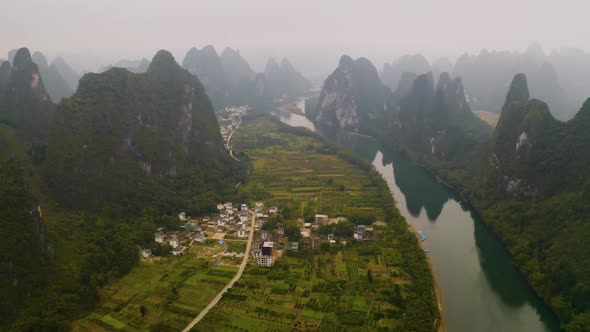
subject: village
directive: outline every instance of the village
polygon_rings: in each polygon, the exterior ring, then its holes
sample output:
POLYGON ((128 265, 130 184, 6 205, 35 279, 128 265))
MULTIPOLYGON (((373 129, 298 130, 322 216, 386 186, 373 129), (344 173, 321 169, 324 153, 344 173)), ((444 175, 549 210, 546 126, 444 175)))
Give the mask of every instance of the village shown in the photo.
POLYGON ((142 260, 154 259, 154 256, 183 255, 190 251, 198 257, 214 261, 216 265, 239 265, 246 254, 250 255, 249 262, 262 267, 272 267, 285 251, 318 250, 329 246, 346 245, 348 241, 372 241, 373 229, 372 225, 353 225, 344 217, 331 218, 324 214, 316 214, 312 221, 307 222, 300 218, 296 220, 284 220, 279 207, 275 206, 266 207, 262 202, 257 202, 252 206, 245 204, 235 205, 231 202, 217 204, 218 215, 199 217, 187 216, 185 212, 180 212, 178 218, 183 224, 177 229, 165 230, 161 228, 157 229, 154 238, 155 244, 163 248, 159 255, 151 249, 141 249, 142 260), (253 230, 251 252, 245 253, 249 236, 253 230), (346 224, 348 231, 330 231, 346 224))
POLYGON ((244 106, 227 107, 223 110, 217 112, 217 119, 220 127, 220 131, 223 139, 224 145, 228 151, 230 149, 229 142, 230 142, 232 135, 239 126, 240 125, 242 116, 250 109, 248 105, 242 105, 244 106))

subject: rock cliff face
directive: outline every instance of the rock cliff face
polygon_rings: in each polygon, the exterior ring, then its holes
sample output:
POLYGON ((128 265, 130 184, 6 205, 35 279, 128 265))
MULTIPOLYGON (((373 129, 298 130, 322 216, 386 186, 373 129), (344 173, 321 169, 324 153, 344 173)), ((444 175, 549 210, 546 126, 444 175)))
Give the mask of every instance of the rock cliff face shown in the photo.
POLYGON ((544 102, 536 99, 530 99, 526 76, 521 73, 514 77, 490 146, 484 176, 485 185, 499 194, 517 197, 545 197, 567 189, 572 190, 581 185, 590 174, 588 167, 590 163, 590 155, 585 152, 590 151, 590 140, 588 114, 590 110, 590 101, 586 101, 583 107, 573 119, 564 123, 555 119, 544 102))
POLYGON ((54 107, 54 105, 46 91, 38 66, 33 62, 29 50, 25 48, 21 48, 16 53, 14 58, 12 67, 6 62, 0 66, 0 123, 4 123, 15 128, 20 135, 28 140, 35 142, 41 142, 45 140, 47 136, 47 131, 54 107))
POLYGON ((391 91, 382 84, 376 69, 367 58, 360 58, 355 60, 345 55, 341 57, 338 67, 325 81, 316 110, 311 111, 310 115, 315 123, 320 126, 328 129, 354 131, 371 135, 375 135, 378 128, 383 122, 391 95, 391 91))
MULTIPOLYGON (((75 206, 95 201, 107 203, 117 199, 125 199, 126 195, 140 195, 143 187, 147 188, 155 183, 161 183, 203 172, 209 167, 217 167, 216 172, 231 164, 224 149, 214 111, 202 85, 195 77, 179 66, 168 51, 159 51, 145 74, 135 74, 120 68, 114 68, 102 74, 86 74, 81 80, 78 90, 72 98, 66 99, 58 106, 49 144, 47 166, 47 182, 64 203, 75 206)), ((200 188, 191 188, 197 193, 200 188)))

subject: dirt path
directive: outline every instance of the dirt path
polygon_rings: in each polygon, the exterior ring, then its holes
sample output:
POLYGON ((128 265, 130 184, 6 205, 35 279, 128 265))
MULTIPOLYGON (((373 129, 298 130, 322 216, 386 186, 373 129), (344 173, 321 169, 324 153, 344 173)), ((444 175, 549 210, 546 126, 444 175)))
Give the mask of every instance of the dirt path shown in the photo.
POLYGON ((208 305, 192 320, 182 332, 187 332, 191 330, 220 300, 225 292, 235 284, 240 278, 244 271, 247 264, 250 250, 252 245, 254 232, 255 222, 255 215, 253 212, 252 219, 251 228, 246 249, 244 257, 236 275, 234 277, 208 305))
POLYGON ((233 135, 238 129, 240 126, 242 122, 242 117, 240 114, 240 120, 238 124, 234 130, 231 133, 228 138, 226 147, 229 151, 231 157, 237 161, 239 161, 240 160, 233 155, 233 150, 230 145, 231 139, 233 135))

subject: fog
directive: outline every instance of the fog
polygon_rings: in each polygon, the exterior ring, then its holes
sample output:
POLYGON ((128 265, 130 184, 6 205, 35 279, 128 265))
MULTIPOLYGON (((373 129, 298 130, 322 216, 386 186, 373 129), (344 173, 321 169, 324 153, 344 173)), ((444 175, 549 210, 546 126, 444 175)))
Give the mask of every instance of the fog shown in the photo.
POLYGON ((91 1, 69 0, 52 1, 40 0, 1 1, 2 5, 0 16, 0 58, 6 58, 6 53, 11 49, 23 46, 44 52, 50 58, 61 54, 79 70, 95 70, 101 65, 112 63, 123 58, 151 57, 158 49, 169 49, 180 62, 188 49, 193 46, 201 47, 212 43, 220 53, 225 46, 237 48, 256 70, 262 70, 268 56, 280 57, 287 56, 305 74, 310 75, 328 72, 335 64, 339 55, 345 53, 355 56, 368 56, 379 68, 383 62, 406 53, 422 53, 431 60, 442 55, 453 59, 464 52, 477 53, 483 48, 501 50, 523 50, 531 43, 537 40, 547 51, 564 47, 573 47, 590 50, 590 26, 587 19, 590 6, 584 1, 495 0, 486 2, 469 0, 382 0, 368 1, 330 0, 314 1, 308 0, 288 1, 266 0, 231 1, 225 0, 183 0, 167 1, 145 0, 111 0, 91 1))

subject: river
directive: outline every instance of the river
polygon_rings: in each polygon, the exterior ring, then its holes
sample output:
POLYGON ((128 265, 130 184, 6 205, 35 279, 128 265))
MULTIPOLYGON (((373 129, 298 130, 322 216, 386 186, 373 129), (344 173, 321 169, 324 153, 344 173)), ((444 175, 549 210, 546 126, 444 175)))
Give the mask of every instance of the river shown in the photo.
MULTIPOLYGON (((461 205, 457 197, 445 187, 438 183, 423 169, 414 164, 401 154, 385 151, 373 140, 360 137, 352 137, 344 144, 367 160, 371 161, 387 182, 397 203, 400 212, 417 231, 422 230, 427 237, 423 244, 431 256, 435 279, 442 292, 442 300, 447 331, 455 332, 480 331, 500 332, 507 331, 559 331, 559 322, 551 312, 535 296, 532 290, 514 267, 511 258, 496 238, 485 226, 476 214, 461 205)), ((302 126, 315 131, 314 125, 302 115, 277 111, 272 113, 283 122, 292 126, 302 126)))

